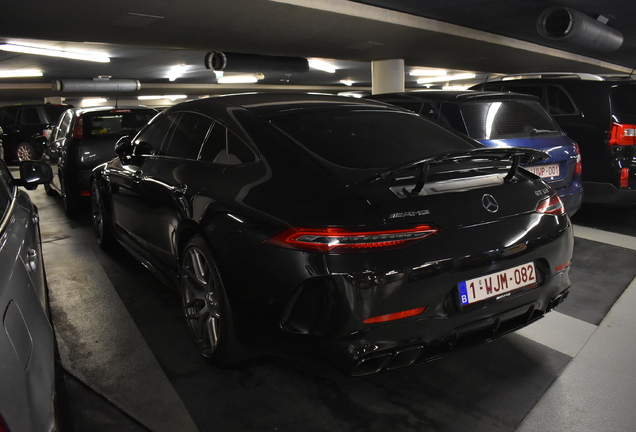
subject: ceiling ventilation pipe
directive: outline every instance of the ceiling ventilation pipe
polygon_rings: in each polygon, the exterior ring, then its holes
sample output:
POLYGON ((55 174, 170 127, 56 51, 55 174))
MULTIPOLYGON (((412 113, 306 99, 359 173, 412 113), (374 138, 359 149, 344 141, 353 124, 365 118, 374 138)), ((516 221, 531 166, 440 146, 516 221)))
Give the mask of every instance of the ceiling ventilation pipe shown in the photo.
POLYGON ((235 53, 227 53, 216 51, 206 53, 205 60, 205 65, 207 69, 211 69, 218 72, 251 72, 255 73, 264 72, 303 73, 309 71, 309 64, 307 58, 278 56, 269 56, 253 54, 235 53))
POLYGON ((140 82, 138 80, 126 79, 112 79, 99 78, 91 80, 75 79, 54 80, 52 84, 53 91, 74 92, 130 92, 140 90, 141 86, 140 82))
POLYGON ((615 51, 623 44, 623 36, 619 31, 605 24, 606 20, 603 16, 597 20, 578 11, 567 7, 556 6, 546 9, 541 15, 537 23, 537 29, 540 35, 549 39, 567 42, 593 50, 607 52, 615 51))

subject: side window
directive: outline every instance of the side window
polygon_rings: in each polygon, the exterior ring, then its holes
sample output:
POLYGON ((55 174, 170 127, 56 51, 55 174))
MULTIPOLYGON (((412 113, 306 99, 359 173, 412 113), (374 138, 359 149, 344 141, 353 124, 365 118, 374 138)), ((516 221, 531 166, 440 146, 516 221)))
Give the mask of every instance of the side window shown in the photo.
POLYGON ((578 110, 567 93, 563 88, 557 86, 549 85, 547 88, 548 110, 551 115, 571 115, 578 114, 578 110))
POLYGON ((72 115, 71 112, 66 112, 61 119, 59 126, 59 130, 57 134, 56 138, 60 138, 67 134, 69 131, 71 120, 72 115))
POLYGON ((467 134, 466 128, 458 105, 459 104, 443 102, 440 106, 440 111, 439 122, 444 125, 460 132, 467 134))
POLYGON ((256 161, 257 157, 250 147, 241 140, 238 136, 221 124, 216 122, 207 140, 201 151, 199 160, 224 165, 240 165, 250 163, 256 161))
POLYGON ((144 130, 141 133, 134 142, 135 146, 135 155, 152 154, 157 154, 161 148, 164 141, 176 116, 177 115, 170 115, 157 119, 144 130))
POLYGON ((178 157, 196 160, 203 143, 213 122, 210 118, 196 113, 186 112, 181 115, 176 125, 168 146, 165 152, 166 156, 178 157))
POLYGON ((5 126, 11 126, 16 124, 17 117, 18 113, 18 107, 9 107, 4 110, 4 115, 2 121, 2 125, 5 126))
POLYGON ((439 106, 435 106, 438 105, 432 102, 425 102, 422 107, 420 115, 433 120, 438 121, 439 117, 439 106))
POLYGON ((501 91, 506 92, 512 92, 533 95, 539 97, 541 101, 544 99, 543 90, 543 85, 506 85, 502 87, 501 91))
POLYGON ((387 100, 386 102, 387 102, 393 105, 404 108, 419 114, 420 113, 420 109, 422 104, 418 102, 400 101, 391 101, 387 100))
POLYGON ((27 125, 38 124, 42 123, 36 107, 24 107, 22 109, 21 120, 21 124, 27 125))

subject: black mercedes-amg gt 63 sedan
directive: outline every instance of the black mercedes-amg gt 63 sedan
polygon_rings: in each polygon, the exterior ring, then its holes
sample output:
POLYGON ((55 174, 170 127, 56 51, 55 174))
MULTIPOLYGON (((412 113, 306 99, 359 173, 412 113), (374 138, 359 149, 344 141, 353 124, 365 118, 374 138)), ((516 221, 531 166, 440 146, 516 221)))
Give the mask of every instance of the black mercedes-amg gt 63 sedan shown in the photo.
POLYGON ((518 166, 548 157, 541 151, 522 148, 488 148, 407 110, 368 100, 313 94, 244 94, 209 98, 177 104, 153 119, 132 139, 122 138, 115 147, 118 157, 94 169, 91 189, 93 226, 99 244, 105 248, 117 240, 166 283, 180 290, 184 317, 200 353, 217 366, 240 361, 243 347, 322 360, 356 376, 433 360, 457 349, 490 340, 535 321, 563 301, 569 292, 573 239, 571 223, 556 192, 540 178, 518 166))

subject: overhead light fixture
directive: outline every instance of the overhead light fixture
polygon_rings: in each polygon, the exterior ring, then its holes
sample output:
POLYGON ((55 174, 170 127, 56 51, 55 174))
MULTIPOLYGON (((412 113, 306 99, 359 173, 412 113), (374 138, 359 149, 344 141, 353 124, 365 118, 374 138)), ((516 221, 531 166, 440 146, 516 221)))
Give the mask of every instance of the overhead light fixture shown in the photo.
POLYGON ((43 76, 43 72, 41 70, 29 69, 24 69, 20 70, 12 70, 0 71, 0 78, 28 77, 39 77, 43 76))
POLYGON ((227 84, 250 83, 256 83, 258 80, 255 75, 236 75, 232 76, 223 76, 216 81, 221 84, 227 84))
POLYGON ((411 76, 426 76, 431 77, 440 76, 444 76, 448 75, 446 70, 434 69, 415 69, 409 72, 410 77, 411 76))
POLYGON ((167 99, 173 101, 179 99, 183 99, 187 98, 187 95, 152 95, 150 96, 140 96, 139 95, 138 100, 154 100, 167 99))
POLYGON ((105 103, 109 100, 105 98, 86 98, 81 101, 82 105, 92 105, 101 103, 105 103))
POLYGON ((188 67, 187 65, 182 64, 172 67, 169 72, 168 77, 169 81, 174 81, 182 76, 186 71, 188 67))
POLYGON ((354 81, 348 80, 340 80, 341 83, 348 86, 353 86, 351 85, 355 82, 354 81))
POLYGON ((47 48, 9 44, 0 44, 0 50, 4 51, 28 54, 40 55, 65 58, 79 60, 99 62, 106 63, 110 62, 110 58, 105 55, 90 54, 83 52, 68 51, 52 48, 47 48))
POLYGON ((430 77, 418 79, 417 82, 419 84, 426 84, 436 82, 444 82, 456 80, 475 79, 476 75, 472 73, 465 73, 461 74, 436 77, 430 77))
POLYGON ((322 60, 316 59, 309 59, 308 62, 310 68, 320 70, 329 73, 335 73, 336 71, 336 67, 331 64, 322 60))

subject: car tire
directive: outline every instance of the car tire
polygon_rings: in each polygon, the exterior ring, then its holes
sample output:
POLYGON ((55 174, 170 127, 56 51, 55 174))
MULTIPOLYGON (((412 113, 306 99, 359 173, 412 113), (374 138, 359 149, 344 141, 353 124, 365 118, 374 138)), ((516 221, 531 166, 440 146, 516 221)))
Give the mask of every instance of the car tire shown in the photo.
POLYGON ((16 146, 15 151, 15 156, 18 161, 33 160, 37 160, 38 153, 34 147, 30 143, 26 142, 21 142, 16 146))
POLYGON ((96 180, 91 183, 91 217, 94 235, 99 246, 102 250, 108 250, 112 248, 115 243, 115 239, 109 216, 105 209, 104 201, 96 180))
POLYGON ((238 342, 235 337, 232 313, 218 269, 203 238, 199 236, 194 236, 183 250, 180 266, 180 289, 182 304, 182 310, 190 333, 200 354, 209 362, 217 366, 226 366, 234 364, 246 359, 245 350, 238 342))
POLYGON ((68 216, 74 216, 81 212, 82 207, 80 202, 78 198, 73 196, 68 190, 66 186, 66 182, 62 173, 60 172, 59 176, 60 182, 61 193, 65 214, 68 216))

